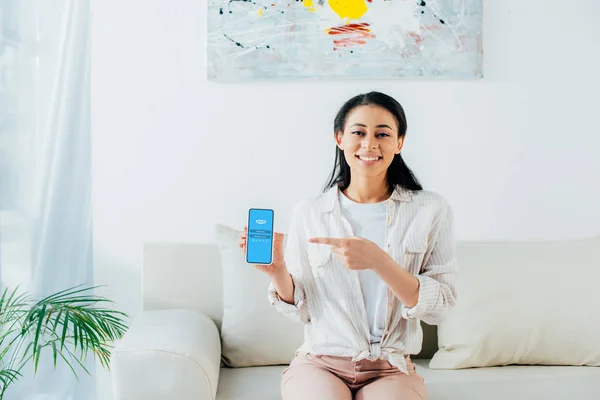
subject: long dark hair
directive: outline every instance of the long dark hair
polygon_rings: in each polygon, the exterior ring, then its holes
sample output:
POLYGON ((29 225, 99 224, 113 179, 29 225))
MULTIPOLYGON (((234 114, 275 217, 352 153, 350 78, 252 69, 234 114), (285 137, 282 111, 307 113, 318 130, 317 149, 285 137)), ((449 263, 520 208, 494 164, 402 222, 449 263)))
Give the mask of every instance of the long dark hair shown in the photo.
MULTIPOLYGON (((334 132, 337 133, 344 130, 347 117, 351 111, 360 106, 370 105, 382 107, 390 112, 394 117, 398 126, 398 138, 405 137, 407 129, 407 124, 404 110, 400 103, 390 96, 380 92, 372 91, 372 92, 361 94, 354 97, 349 100, 341 107, 336 116, 334 122, 334 132)), ((407 190, 418 191, 423 189, 417 178, 404 162, 401 154, 396 154, 392 162, 387 171, 387 180, 390 191, 394 190, 397 185, 407 190)), ((333 170, 324 189, 326 191, 335 185, 339 185, 341 190, 346 189, 350 183, 351 171, 349 166, 345 159, 343 150, 336 146, 335 160, 333 170)))

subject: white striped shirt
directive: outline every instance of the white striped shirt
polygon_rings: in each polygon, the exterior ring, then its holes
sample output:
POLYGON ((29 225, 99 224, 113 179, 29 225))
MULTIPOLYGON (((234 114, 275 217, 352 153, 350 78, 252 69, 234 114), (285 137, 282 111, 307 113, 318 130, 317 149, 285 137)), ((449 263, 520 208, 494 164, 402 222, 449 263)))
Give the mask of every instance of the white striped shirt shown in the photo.
POLYGON ((381 343, 371 343, 368 322, 357 271, 347 269, 340 263, 334 261, 330 245, 308 244, 310 237, 344 237, 353 236, 352 228, 341 212, 338 186, 323 194, 303 200, 294 208, 285 250, 286 264, 294 283, 294 305, 282 301, 271 283, 268 293, 269 300, 282 314, 304 323, 304 342, 298 350, 316 354, 351 357, 355 361, 381 358, 408 374, 404 354, 418 354, 421 349, 423 335, 419 320, 434 325, 439 324, 456 301, 456 285, 458 277, 456 262, 456 248, 451 208, 443 197, 431 191, 410 191, 397 187, 386 202, 385 251, 400 265, 419 279, 420 285, 417 305, 411 308, 404 307, 390 289, 387 290, 387 313, 386 324, 381 343))
MULTIPOLYGON (((350 224, 354 235, 369 240, 378 245, 381 249, 385 249, 385 235, 387 212, 386 202, 382 202, 366 204, 356 203, 341 193, 339 199, 342 212, 350 224)), ((372 342, 380 342, 385 329, 387 306, 387 287, 385 281, 372 269, 358 270, 361 290, 366 312, 372 342)), ((332 262, 339 263, 336 257, 332 257, 332 262)))

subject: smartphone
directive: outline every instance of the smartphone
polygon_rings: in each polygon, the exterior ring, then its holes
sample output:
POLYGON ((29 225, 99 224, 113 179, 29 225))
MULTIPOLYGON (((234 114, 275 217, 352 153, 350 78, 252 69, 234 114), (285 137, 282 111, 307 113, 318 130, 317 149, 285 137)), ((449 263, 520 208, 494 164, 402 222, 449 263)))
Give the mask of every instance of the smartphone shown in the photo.
POLYGON ((273 230, 274 224, 274 211, 271 209, 266 209, 250 208, 248 215, 248 227, 246 247, 246 262, 249 263, 271 265, 273 260, 273 242, 274 234, 273 230))

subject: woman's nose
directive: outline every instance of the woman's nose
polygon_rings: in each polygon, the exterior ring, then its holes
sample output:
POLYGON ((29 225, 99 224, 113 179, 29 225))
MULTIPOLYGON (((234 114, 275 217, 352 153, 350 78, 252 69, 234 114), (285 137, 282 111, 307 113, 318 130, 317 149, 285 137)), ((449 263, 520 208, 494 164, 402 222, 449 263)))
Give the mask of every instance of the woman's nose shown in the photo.
POLYGON ((375 149, 377 148, 377 144, 376 140, 372 138, 366 137, 362 142, 362 147, 368 149, 375 149))

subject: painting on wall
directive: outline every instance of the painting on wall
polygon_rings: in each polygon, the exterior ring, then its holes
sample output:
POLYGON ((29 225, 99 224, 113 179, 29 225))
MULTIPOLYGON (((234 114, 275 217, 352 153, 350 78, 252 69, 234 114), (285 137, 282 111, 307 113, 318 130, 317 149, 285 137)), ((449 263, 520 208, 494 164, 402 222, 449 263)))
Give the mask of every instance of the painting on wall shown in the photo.
POLYGON ((208 79, 215 81, 227 81, 281 79, 333 79, 460 78, 482 78, 482 0, 208 0, 208 36, 207 43, 208 79))

